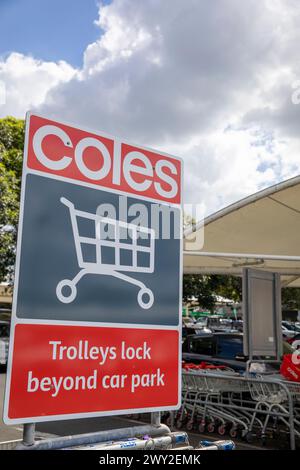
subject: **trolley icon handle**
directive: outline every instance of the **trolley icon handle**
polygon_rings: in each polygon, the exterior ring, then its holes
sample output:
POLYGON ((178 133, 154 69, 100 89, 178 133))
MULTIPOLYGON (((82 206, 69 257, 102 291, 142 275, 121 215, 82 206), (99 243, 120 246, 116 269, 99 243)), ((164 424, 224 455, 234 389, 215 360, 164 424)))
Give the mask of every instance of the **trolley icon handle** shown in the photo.
POLYGON ((64 197, 61 197, 60 199, 61 203, 68 207, 70 209, 75 210, 75 207, 73 203, 64 197))

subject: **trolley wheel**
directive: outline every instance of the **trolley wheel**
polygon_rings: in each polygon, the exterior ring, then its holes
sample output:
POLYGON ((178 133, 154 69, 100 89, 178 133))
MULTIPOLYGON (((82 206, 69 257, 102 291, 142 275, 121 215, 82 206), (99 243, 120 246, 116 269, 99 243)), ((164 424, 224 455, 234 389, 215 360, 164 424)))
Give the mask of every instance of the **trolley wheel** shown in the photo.
POLYGON ((204 433, 205 429, 205 422, 200 422, 200 424, 198 426, 198 430, 200 433, 204 433))
POLYGON ((77 294, 77 290, 76 286, 72 280, 65 279, 61 281, 57 284, 56 291, 56 295, 59 300, 63 303, 70 303, 76 298, 77 294), (63 290, 68 290, 67 294, 63 294, 63 290))
POLYGON ((236 428, 232 428, 231 430, 230 428, 229 434, 231 438, 236 438, 238 433, 238 432, 236 428))
POLYGON ((262 435, 260 441, 261 441, 261 445, 264 446, 266 446, 267 442, 267 439, 265 435, 262 435))
POLYGON ((193 420, 189 420, 186 425, 187 432, 188 431, 192 431, 194 426, 194 424, 193 420))
POLYGON ((223 424, 219 426, 217 430, 217 431, 220 436, 224 436, 226 432, 226 429, 225 424, 224 426, 223 424))
POLYGON ((245 438, 248 443, 252 443, 254 439, 254 437, 252 433, 253 432, 248 432, 245 437, 245 438))
POLYGON ((274 441, 275 440, 279 438, 280 436, 280 432, 277 430, 272 430, 271 437, 274 441))
POLYGON ((144 287, 139 290, 137 298, 139 304, 142 308, 147 309, 151 308, 151 307, 153 304, 154 300, 154 296, 152 290, 148 288, 144 287))
POLYGON ((215 429, 215 427, 214 423, 209 423, 207 427, 207 431, 210 433, 214 433, 215 429))

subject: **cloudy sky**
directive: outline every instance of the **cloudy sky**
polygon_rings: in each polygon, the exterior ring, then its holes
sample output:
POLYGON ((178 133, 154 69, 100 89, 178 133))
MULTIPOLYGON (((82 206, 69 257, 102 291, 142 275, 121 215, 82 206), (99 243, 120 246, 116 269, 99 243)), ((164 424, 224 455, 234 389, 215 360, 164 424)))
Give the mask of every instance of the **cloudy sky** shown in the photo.
POLYGON ((0 118, 9 115, 22 117, 29 108, 53 117, 80 124, 182 157, 185 163, 185 202, 205 204, 206 215, 256 191, 300 173, 300 104, 295 104, 300 98, 300 20, 299 0, 115 0, 99 2, 88 0, 0 0, 0 80, 6 91, 6 101, 0 105, 0 118))

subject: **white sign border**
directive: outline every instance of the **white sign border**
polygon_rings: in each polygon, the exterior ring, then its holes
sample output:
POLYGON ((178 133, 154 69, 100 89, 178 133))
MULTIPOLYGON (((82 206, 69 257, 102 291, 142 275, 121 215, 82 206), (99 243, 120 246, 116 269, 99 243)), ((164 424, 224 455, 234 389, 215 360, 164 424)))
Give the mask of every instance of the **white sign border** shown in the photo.
POLYGON ((131 143, 124 139, 114 137, 103 132, 96 131, 67 122, 59 120, 55 121, 54 119, 30 111, 26 113, 24 146, 21 191, 15 270, 15 279, 13 297, 11 323, 11 328, 5 390, 3 413, 3 422, 8 425, 56 421, 97 417, 102 417, 141 413, 177 410, 181 407, 181 390, 182 386, 181 375, 182 349, 182 287, 183 265, 183 236, 180 237, 179 292, 179 321, 177 327, 162 325, 121 324, 111 323, 58 321, 21 319, 16 317, 19 276, 23 226, 23 216, 24 212, 26 180, 28 174, 36 174, 44 177, 58 180, 108 192, 148 201, 169 206, 180 208, 180 233, 183 234, 183 206, 182 197, 183 175, 183 160, 178 157, 140 145, 131 143), (53 415, 11 419, 8 415, 12 368, 15 330, 16 324, 34 324, 65 325, 74 326, 78 325, 94 327, 105 327, 126 328, 147 329, 170 330, 178 332, 178 395, 177 404, 164 407, 128 409, 114 410, 113 411, 80 413, 53 415), (173 159, 180 161, 181 174, 180 177, 180 204, 176 204, 139 195, 135 193, 128 193, 121 191, 84 182, 30 169, 27 164, 28 152, 30 118, 34 116, 51 121, 110 139, 117 141, 173 159))

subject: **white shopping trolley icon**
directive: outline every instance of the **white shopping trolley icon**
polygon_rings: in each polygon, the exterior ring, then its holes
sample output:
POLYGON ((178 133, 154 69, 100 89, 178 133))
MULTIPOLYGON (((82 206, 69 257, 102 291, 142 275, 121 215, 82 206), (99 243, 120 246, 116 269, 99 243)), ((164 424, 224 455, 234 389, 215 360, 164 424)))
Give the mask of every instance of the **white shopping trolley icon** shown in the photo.
POLYGON ((154 254, 155 232, 153 229, 105 217, 76 209, 73 203, 62 196, 60 201, 69 208, 78 264, 81 269, 73 279, 64 279, 59 282, 56 289, 57 298, 64 303, 70 303, 77 297, 77 284, 82 277, 88 274, 100 274, 113 276, 139 287, 137 298, 139 304, 142 308, 147 309, 153 305, 154 297, 152 290, 146 287, 144 283, 118 271, 142 273, 152 273, 154 270, 154 254), (95 233, 95 237, 88 237, 80 236, 79 232, 78 221, 79 218, 88 219, 94 224, 95 233), (95 248, 95 261, 92 262, 84 260, 82 247, 84 243, 95 248), (114 254, 113 258, 114 262, 108 263, 103 260, 103 250, 106 247, 113 248, 114 254), (120 254, 122 250, 130 251, 132 263, 121 264, 120 254), (110 234, 114 233, 113 240, 103 236, 104 232, 103 227, 111 227, 110 234), (130 235, 131 241, 127 238, 121 240, 120 233, 125 230, 130 235), (147 258, 147 263, 143 262, 143 266, 139 262, 139 256, 144 253, 147 258), (139 243, 139 239, 148 241, 143 244, 139 243), (145 235, 140 238, 141 233, 145 235))

